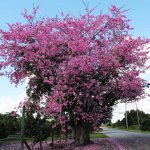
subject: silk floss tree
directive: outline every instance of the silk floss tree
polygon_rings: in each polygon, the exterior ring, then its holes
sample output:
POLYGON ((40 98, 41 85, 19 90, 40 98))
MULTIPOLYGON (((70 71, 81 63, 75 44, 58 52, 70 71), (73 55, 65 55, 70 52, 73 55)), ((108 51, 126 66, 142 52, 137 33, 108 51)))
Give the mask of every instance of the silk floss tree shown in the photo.
POLYGON ((133 37, 130 33, 131 28, 129 24, 129 21, 124 14, 125 12, 114 6, 110 6, 110 14, 102 14, 94 15, 87 10, 86 13, 77 17, 62 14, 61 18, 42 18, 35 21, 35 15, 37 11, 37 7, 33 9, 33 14, 23 13, 23 15, 28 22, 24 24, 20 23, 10 24, 8 31, 0 30, 0 37, 1 41, 0 46, 0 57, 1 75, 7 75, 11 82, 17 85, 28 77, 29 81, 27 89, 28 101, 32 100, 37 105, 38 111, 56 119, 61 125, 64 132, 69 125, 73 129, 75 142, 77 144, 87 144, 90 142, 89 131, 91 128, 96 129, 101 124, 103 120, 111 114, 112 108, 115 105, 121 100, 131 101, 140 99, 144 94, 144 86, 146 81, 139 77, 139 74, 144 72, 147 68, 145 64, 148 59, 148 49, 144 50, 143 47, 150 41, 147 39, 143 39, 139 37, 133 37), (39 104, 44 100, 44 107, 39 104))

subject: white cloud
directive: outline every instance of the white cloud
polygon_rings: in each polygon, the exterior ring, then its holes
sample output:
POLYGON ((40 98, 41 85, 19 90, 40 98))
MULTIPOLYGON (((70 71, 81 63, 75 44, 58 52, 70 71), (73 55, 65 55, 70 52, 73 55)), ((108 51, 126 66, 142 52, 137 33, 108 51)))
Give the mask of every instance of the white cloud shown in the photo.
MULTIPOLYGON (((114 123, 115 122, 120 119, 123 119, 124 118, 125 108, 125 103, 119 103, 115 108, 113 112, 112 122, 114 123)), ((148 96, 146 97, 145 98, 140 100, 137 102, 137 106, 140 111, 144 111, 145 113, 149 113, 150 115, 150 97, 148 96)), ((136 106, 135 103, 128 103, 127 106, 127 111, 130 111, 132 109, 136 110, 136 106)), ((150 94, 150 89, 146 89, 146 93, 150 94)))
POLYGON ((15 100, 14 98, 13 98, 9 96, 0 96, 0 113, 4 113, 3 114, 7 112, 10 112, 14 110, 14 108, 18 106, 19 102, 25 98, 25 93, 20 93, 15 100))

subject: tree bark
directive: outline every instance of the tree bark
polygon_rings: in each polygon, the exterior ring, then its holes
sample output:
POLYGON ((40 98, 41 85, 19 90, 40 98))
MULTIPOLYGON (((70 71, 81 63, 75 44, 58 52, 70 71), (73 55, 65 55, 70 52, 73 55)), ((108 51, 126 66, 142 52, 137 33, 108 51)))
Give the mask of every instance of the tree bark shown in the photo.
POLYGON ((74 127, 73 128, 73 137, 75 141, 74 140, 75 145, 86 145, 90 143, 91 142, 90 139, 90 134, 89 133, 90 129, 90 125, 86 123, 81 123, 83 124, 79 124, 74 127))
POLYGON ((90 128, 89 124, 83 124, 82 127, 82 135, 81 140, 82 138, 81 142, 82 141, 81 143, 84 145, 86 145, 90 143, 90 130, 89 132, 90 128))
POLYGON ((54 130, 52 130, 52 133, 51 144, 49 145, 53 146, 54 142, 54 130))
POLYGON ((40 130, 40 150, 42 150, 42 140, 43 142, 42 135, 42 130, 40 130))
POLYGON ((80 139, 82 130, 80 125, 75 125, 73 128, 73 132, 74 144, 76 145, 80 145, 80 139))
POLYGON ((24 144, 25 144, 28 150, 32 150, 26 141, 24 139, 24 144))

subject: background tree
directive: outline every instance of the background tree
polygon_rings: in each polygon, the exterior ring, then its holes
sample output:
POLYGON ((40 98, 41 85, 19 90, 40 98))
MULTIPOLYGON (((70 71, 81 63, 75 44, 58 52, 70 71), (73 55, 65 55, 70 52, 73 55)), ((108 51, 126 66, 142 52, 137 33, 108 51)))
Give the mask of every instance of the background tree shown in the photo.
POLYGON ((0 139, 6 138, 8 135, 8 133, 6 129, 6 125, 4 123, 0 122, 0 139))
POLYGON ((140 129, 143 131, 150 131, 150 119, 148 120, 146 120, 142 122, 140 129))
MULTIPOLYGON (((131 128, 136 125, 137 126, 138 126, 138 124, 137 111, 135 110, 129 110, 131 111, 127 111, 128 121, 129 128, 131 128)), ((140 124, 144 124, 145 121, 150 120, 150 114, 147 114, 142 111, 138 110, 139 116, 139 118, 140 124)), ((117 128, 117 126, 120 127, 125 127, 126 123, 126 121, 125 117, 121 120, 119 120, 114 124, 117 128)), ((137 127, 133 127, 136 128, 137 128, 137 127)))
POLYGON ((20 116, 17 114, 16 116, 12 116, 11 113, 6 113, 4 114, 0 114, 0 123, 4 125, 7 132, 7 134, 15 134, 20 131, 20 116))
POLYGON ((36 144, 38 142, 45 140, 50 136, 51 130, 50 122, 46 121, 46 118, 41 118, 41 115, 39 114, 35 114, 35 116, 32 116, 34 115, 28 112, 26 113, 25 122, 25 136, 29 137, 33 139, 33 143, 36 144))
POLYGON ((43 18, 35 21, 34 18, 38 8, 33 8, 33 14, 29 15, 26 11, 23 15, 27 20, 26 24, 17 23, 9 25, 8 31, 0 30, 1 41, 0 48, 0 54, 1 60, 0 64, 2 73, 10 78, 11 82, 18 84, 26 78, 29 77, 28 92, 30 93, 26 105, 28 108, 28 100, 30 103, 30 97, 33 97, 34 102, 38 108, 38 111, 53 118, 61 124, 62 129, 65 133, 66 128, 66 124, 73 128, 75 135, 75 142, 78 144, 86 144, 90 142, 89 131, 91 127, 95 129, 101 124, 103 119, 111 112, 113 106, 120 100, 132 101, 137 100, 144 94, 144 89, 145 81, 139 77, 139 74, 144 72, 147 68, 145 65, 146 60, 148 60, 147 50, 143 50, 143 47, 150 41, 139 37, 134 38, 129 33, 132 28, 128 25, 128 20, 124 14, 125 11, 120 10, 115 6, 110 7, 110 14, 103 14, 93 15, 91 10, 86 10, 86 13, 77 17, 73 17, 69 15, 64 16, 63 13, 61 18, 43 18), (41 101, 44 105, 44 108, 41 104, 41 101), (3 70, 7 67, 7 71, 3 70))
POLYGON ((12 116, 11 113, 7 113, 3 114, 0 114, 0 138, 6 138, 8 135, 13 134, 18 134, 16 133, 20 132, 20 116, 17 114, 16 116, 12 116))

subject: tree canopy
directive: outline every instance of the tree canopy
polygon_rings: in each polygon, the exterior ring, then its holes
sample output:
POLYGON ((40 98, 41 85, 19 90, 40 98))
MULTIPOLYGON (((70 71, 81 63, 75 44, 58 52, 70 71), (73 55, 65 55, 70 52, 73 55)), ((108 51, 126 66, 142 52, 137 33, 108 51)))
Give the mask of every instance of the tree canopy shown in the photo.
POLYGON ((38 111, 54 118, 58 120, 62 126, 67 123, 74 128, 82 126, 83 134, 85 134, 84 130, 92 126, 95 128, 99 126, 104 118, 110 114, 113 106, 120 100, 124 100, 128 101, 137 100, 144 94, 144 89, 145 81, 139 77, 139 74, 144 72, 147 68, 145 65, 146 60, 148 60, 148 51, 143 49, 149 40, 138 37, 133 37, 130 33, 131 28, 129 24, 129 21, 124 14, 125 12, 114 6, 110 6, 110 14, 102 14, 94 15, 90 10, 86 10, 86 13, 77 17, 63 14, 60 18, 43 18, 36 20, 34 19, 38 8, 33 8, 33 14, 23 13, 24 17, 28 20, 26 24, 17 23, 9 25, 8 31, 0 30, 0 54, 1 60, 0 64, 2 73, 0 74, 8 76, 12 83, 18 84, 25 79, 29 78, 27 93, 28 96, 26 104, 26 109, 28 106, 28 101, 33 100, 34 105, 38 111))

